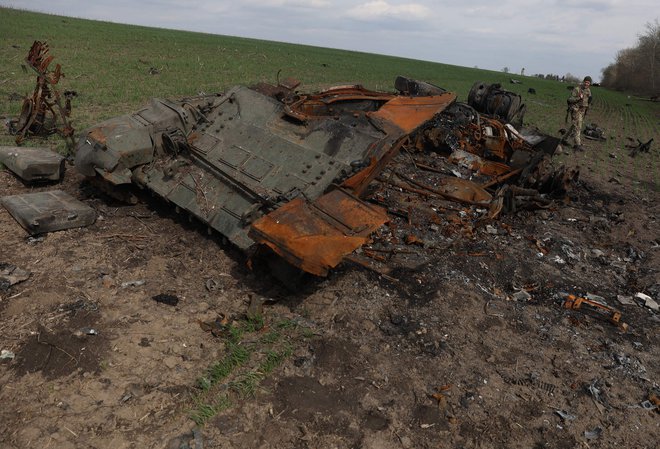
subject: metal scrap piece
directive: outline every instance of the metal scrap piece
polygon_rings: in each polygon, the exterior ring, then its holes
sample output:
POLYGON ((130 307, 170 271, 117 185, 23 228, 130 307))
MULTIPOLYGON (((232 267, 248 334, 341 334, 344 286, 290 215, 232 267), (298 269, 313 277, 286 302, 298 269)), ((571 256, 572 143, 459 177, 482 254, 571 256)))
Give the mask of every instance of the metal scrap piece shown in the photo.
POLYGON ((32 148, 22 147, 0 146, 0 163, 4 164, 6 167, 26 182, 43 181, 45 180, 56 181, 60 180, 64 172, 65 165, 65 158, 47 148, 32 148))
POLYGON ((49 54, 49 47, 46 42, 34 41, 25 60, 27 64, 37 72, 37 82, 32 96, 24 99, 19 118, 9 123, 10 132, 16 135, 16 143, 20 145, 29 135, 39 135, 43 136, 55 133, 60 134, 65 140, 69 149, 74 147, 74 131, 68 119, 71 112, 71 99, 77 95, 74 91, 64 91, 65 103, 63 107, 60 92, 54 87, 64 75, 61 70, 61 65, 57 64, 53 72, 49 67, 54 57, 49 54), (59 120, 62 124, 58 125, 59 120))
POLYGON ((611 307, 589 299, 568 294, 565 298, 564 307, 568 309, 577 310, 581 309, 583 305, 587 305, 594 311, 599 314, 603 315, 608 318, 609 321, 625 332, 629 326, 621 321, 622 314, 611 307))
POLYGON ((639 299, 644 302, 644 306, 651 309, 655 311, 660 311, 660 306, 653 298, 643 293, 639 292, 634 295, 634 298, 639 299))
POLYGON ((586 439, 597 439, 602 435, 603 431, 603 429, 599 427, 597 427, 592 430, 588 430, 584 432, 584 435, 586 439))
POLYGON ((11 263, 0 262, 0 291, 6 290, 13 285, 28 279, 31 273, 27 271, 17 267, 11 263))
POLYGON ((555 410, 555 413, 561 417, 564 421, 571 421, 576 419, 576 416, 569 413, 565 411, 561 410, 555 410))
POLYGON ((259 243, 265 244, 293 265, 307 272, 321 276, 327 275, 328 270, 335 267, 343 258, 368 241, 368 236, 389 219, 384 209, 364 202, 340 189, 335 189, 312 203, 297 199, 290 202, 253 223, 249 236, 259 243))
POLYGON ((4 206, 17 222, 32 235, 91 225, 96 220, 96 213, 92 208, 62 191, 56 190, 52 191, 7 196, 0 199, 0 203, 4 206))

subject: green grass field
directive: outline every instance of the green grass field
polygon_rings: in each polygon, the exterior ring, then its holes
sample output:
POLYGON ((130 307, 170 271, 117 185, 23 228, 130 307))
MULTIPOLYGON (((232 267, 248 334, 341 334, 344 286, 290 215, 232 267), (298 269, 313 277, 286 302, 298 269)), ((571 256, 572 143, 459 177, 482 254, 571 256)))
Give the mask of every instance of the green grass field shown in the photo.
MULTIPOLYGON (((259 81, 275 82, 279 70, 282 77, 293 77, 302 81, 301 90, 312 91, 336 84, 359 83, 369 88, 392 91, 395 76, 403 75, 431 82, 457 93, 460 100, 465 100, 473 82, 502 83, 504 88, 521 94, 527 103, 526 124, 533 125, 550 134, 555 134, 563 125, 567 91, 565 83, 478 69, 379 55, 234 37, 133 26, 86 20, 0 8, 0 117, 15 117, 20 110, 21 100, 10 100, 13 94, 24 96, 33 92, 36 76, 30 68, 26 74, 21 66, 33 40, 48 41, 56 63, 61 64, 66 77, 60 81, 59 90, 74 90, 79 94, 73 103, 73 124, 78 132, 103 119, 135 110, 153 97, 178 98, 204 92, 219 92, 234 84, 252 84, 259 81), (511 77, 520 80, 523 84, 510 84, 511 77), (529 88, 535 88, 537 95, 527 94, 529 88), (155 75, 149 74, 152 67, 160 72, 155 75)), ((607 148, 622 149, 625 137, 653 138, 660 144, 658 129, 659 104, 627 97, 624 93, 594 87, 594 106, 588 118, 606 128, 612 139, 607 148)), ((650 161, 653 182, 657 183, 657 170, 660 153, 656 150, 650 161)), ((54 135, 46 143, 62 151, 65 144, 54 135)), ((13 144, 13 139, 4 129, 0 135, 0 144, 13 144)))

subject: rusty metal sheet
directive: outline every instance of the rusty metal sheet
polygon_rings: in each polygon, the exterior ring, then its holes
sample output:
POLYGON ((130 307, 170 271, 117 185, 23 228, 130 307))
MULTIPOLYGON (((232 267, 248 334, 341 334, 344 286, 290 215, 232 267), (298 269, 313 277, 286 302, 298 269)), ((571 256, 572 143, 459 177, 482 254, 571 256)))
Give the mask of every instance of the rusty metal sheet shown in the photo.
POLYGON ((499 176, 507 173, 511 171, 511 167, 506 164, 494 161, 487 160, 475 154, 461 150, 456 150, 448 156, 448 161, 454 163, 462 165, 487 176, 499 176))
POLYGON ((410 134, 419 128, 445 109, 456 100, 456 95, 452 93, 426 97, 394 97, 382 106, 378 111, 367 113, 369 118, 379 122, 384 129, 388 129, 390 135, 398 138, 390 144, 386 143, 378 147, 379 154, 373 154, 369 166, 344 182, 342 186, 352 189, 355 194, 359 196, 363 194, 369 184, 385 167, 399 151, 402 146, 408 139, 410 134))
POLYGON ((344 190, 336 189, 320 197, 315 202, 308 202, 298 198, 254 222, 248 235, 257 242, 266 245, 290 263, 309 273, 325 277, 329 270, 339 264, 344 257, 367 242, 369 235, 388 220, 385 209, 365 203, 344 190))
POLYGON ((407 134, 413 132, 419 127, 456 100, 456 94, 448 92, 440 95, 425 97, 405 97, 401 96, 392 98, 377 111, 369 113, 369 117, 379 119, 393 124, 403 132, 407 134))
POLYGON ((446 177, 442 179, 437 187, 427 185, 397 171, 396 175, 407 182, 431 193, 434 193, 447 199, 473 205, 479 205, 486 206, 490 204, 492 200, 492 195, 479 185, 471 181, 460 178, 452 178, 446 177))
MULTIPOLYGON (((374 110, 382 104, 396 97, 394 94, 368 90, 359 85, 346 85, 344 86, 336 86, 315 94, 303 95, 283 107, 285 114, 303 122, 313 119, 322 119, 336 116, 340 111, 342 103, 372 102, 374 110)), ((355 113, 359 113, 360 109, 355 109, 355 113)))
POLYGON ((484 189, 482 187, 471 181, 459 178, 445 178, 438 189, 446 195, 468 203, 487 205, 492 200, 492 196, 484 189))

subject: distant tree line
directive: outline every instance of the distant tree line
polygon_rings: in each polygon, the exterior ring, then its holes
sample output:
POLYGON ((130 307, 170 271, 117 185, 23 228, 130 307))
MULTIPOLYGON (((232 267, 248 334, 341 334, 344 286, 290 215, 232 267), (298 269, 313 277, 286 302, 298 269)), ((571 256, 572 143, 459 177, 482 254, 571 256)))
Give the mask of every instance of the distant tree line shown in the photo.
POLYGON ((657 19, 652 23, 647 23, 645 32, 639 35, 637 45, 634 47, 621 50, 617 53, 615 62, 602 69, 602 77, 601 84, 606 87, 633 92, 638 94, 654 96, 660 94, 660 24, 657 19))

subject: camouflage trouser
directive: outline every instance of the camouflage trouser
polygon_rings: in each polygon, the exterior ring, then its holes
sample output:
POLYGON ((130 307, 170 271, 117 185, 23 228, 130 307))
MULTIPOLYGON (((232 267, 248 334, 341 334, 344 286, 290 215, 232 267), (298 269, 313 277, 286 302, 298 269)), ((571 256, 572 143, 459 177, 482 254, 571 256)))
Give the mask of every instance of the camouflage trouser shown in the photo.
POLYGON ((571 112, 571 126, 567 132, 565 140, 568 141, 574 137, 575 145, 580 146, 581 144, 581 133, 585 111, 581 109, 572 109, 571 112))

